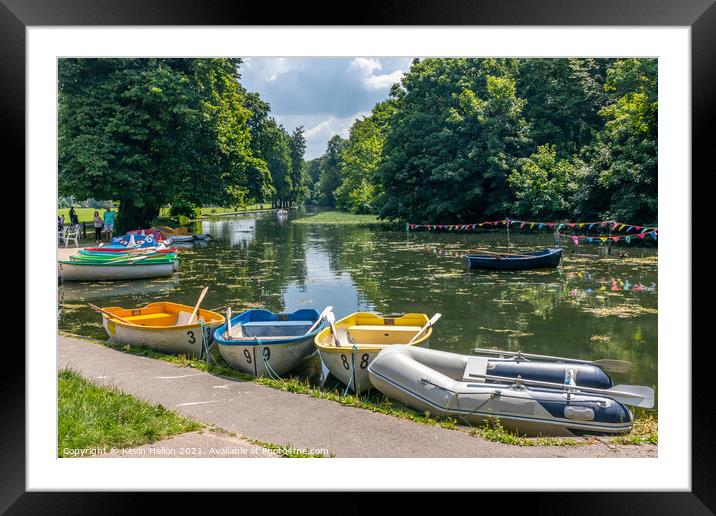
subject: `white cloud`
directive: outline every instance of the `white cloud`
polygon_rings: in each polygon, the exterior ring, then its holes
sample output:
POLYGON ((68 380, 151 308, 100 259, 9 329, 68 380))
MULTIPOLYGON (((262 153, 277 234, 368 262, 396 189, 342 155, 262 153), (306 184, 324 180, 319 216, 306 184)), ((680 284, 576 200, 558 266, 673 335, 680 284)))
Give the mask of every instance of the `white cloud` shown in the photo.
POLYGON ((371 58, 354 58, 349 65, 348 70, 357 70, 364 74, 368 75, 372 74, 374 70, 379 70, 383 67, 379 59, 371 58))
POLYGON ((395 83, 399 82, 405 70, 397 69, 390 73, 380 75, 376 75, 375 72, 382 70, 383 66, 379 58, 355 58, 350 63, 346 72, 357 75, 363 88, 370 90, 379 90, 383 89, 388 90, 395 83))
POLYGON ((370 89, 377 89, 390 88, 394 84, 400 82, 400 81, 405 71, 397 70, 389 74, 379 75, 364 78, 363 84, 370 89))
POLYGON ((305 130, 304 134, 307 144, 305 159, 312 159, 320 156, 325 152, 327 143, 330 138, 337 134, 344 138, 348 137, 350 129, 356 119, 370 115, 370 112, 363 112, 361 111, 347 117, 339 117, 331 116, 319 121, 305 130))

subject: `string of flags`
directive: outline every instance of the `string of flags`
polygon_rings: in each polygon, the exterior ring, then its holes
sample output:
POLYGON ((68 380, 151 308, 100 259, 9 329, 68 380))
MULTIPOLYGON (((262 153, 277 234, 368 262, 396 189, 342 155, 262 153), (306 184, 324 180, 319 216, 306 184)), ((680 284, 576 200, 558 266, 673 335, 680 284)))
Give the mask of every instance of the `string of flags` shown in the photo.
POLYGON ((649 231, 645 231, 632 235, 617 235, 603 236, 573 235, 561 233, 558 232, 557 235, 571 239, 575 245, 579 245, 579 241, 585 241, 588 243, 598 243, 603 244, 609 242, 609 241, 630 243, 633 239, 642 240, 647 237, 650 237, 657 241, 659 232, 655 229, 649 231))
POLYGON ((418 224, 406 223, 407 231, 424 229, 431 231, 437 230, 456 231, 473 231, 482 228, 512 227, 516 225, 520 229, 528 228, 541 230, 546 228, 552 230, 556 229, 559 233, 562 229, 582 229, 589 231, 595 228, 601 231, 612 231, 629 233, 637 235, 652 233, 655 238, 659 227, 644 226, 613 221, 579 222, 558 222, 528 221, 505 218, 506 219, 467 224, 418 224))

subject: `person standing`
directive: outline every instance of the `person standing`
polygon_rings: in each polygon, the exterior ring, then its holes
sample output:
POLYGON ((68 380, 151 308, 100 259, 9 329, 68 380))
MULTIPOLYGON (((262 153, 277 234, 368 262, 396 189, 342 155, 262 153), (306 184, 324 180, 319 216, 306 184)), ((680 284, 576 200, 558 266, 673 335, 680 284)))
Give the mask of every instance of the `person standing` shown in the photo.
POLYGON ((73 206, 71 206, 69 211, 70 223, 72 226, 77 225, 79 221, 73 206))
POLYGON ((95 236, 97 244, 101 243, 102 235, 101 235, 104 223, 102 217, 100 216, 98 211, 94 211, 93 224, 95 231, 95 236))
POLYGON ((108 235, 108 241, 111 242, 114 227, 115 219, 115 214, 110 207, 107 207, 104 216, 104 228, 108 235))

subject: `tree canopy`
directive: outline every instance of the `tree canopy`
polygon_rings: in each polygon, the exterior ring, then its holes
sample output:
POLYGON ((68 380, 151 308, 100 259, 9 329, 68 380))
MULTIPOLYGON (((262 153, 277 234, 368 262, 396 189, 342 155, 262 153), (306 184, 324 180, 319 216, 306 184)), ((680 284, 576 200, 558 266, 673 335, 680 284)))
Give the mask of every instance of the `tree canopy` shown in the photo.
POLYGON ((269 116, 269 106, 255 94, 248 93, 240 84, 240 59, 60 59, 59 66, 59 193, 81 199, 92 198, 112 199, 119 202, 120 212, 118 223, 125 229, 147 226, 165 205, 189 211, 203 205, 240 206, 276 195, 287 201, 300 199, 292 190, 293 168, 303 169, 303 148, 291 148, 291 136, 269 116))
POLYGON ((346 141, 335 135, 313 169, 320 169, 318 202, 354 212, 375 212, 383 218, 423 223, 461 223, 509 215, 552 218, 590 217, 655 222, 657 217, 657 60, 651 59, 506 59, 416 58, 400 83, 393 86, 388 100, 377 105, 370 116, 356 120, 346 141))

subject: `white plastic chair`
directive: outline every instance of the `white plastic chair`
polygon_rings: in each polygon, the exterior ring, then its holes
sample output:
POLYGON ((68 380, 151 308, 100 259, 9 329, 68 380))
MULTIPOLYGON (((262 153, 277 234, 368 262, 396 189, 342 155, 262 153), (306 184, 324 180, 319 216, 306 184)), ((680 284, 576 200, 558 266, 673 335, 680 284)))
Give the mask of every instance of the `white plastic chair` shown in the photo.
POLYGON ((73 241, 76 247, 78 247, 78 239, 80 231, 80 226, 78 223, 77 225, 69 226, 65 228, 63 237, 62 238, 64 241, 66 248, 69 242, 73 241))

